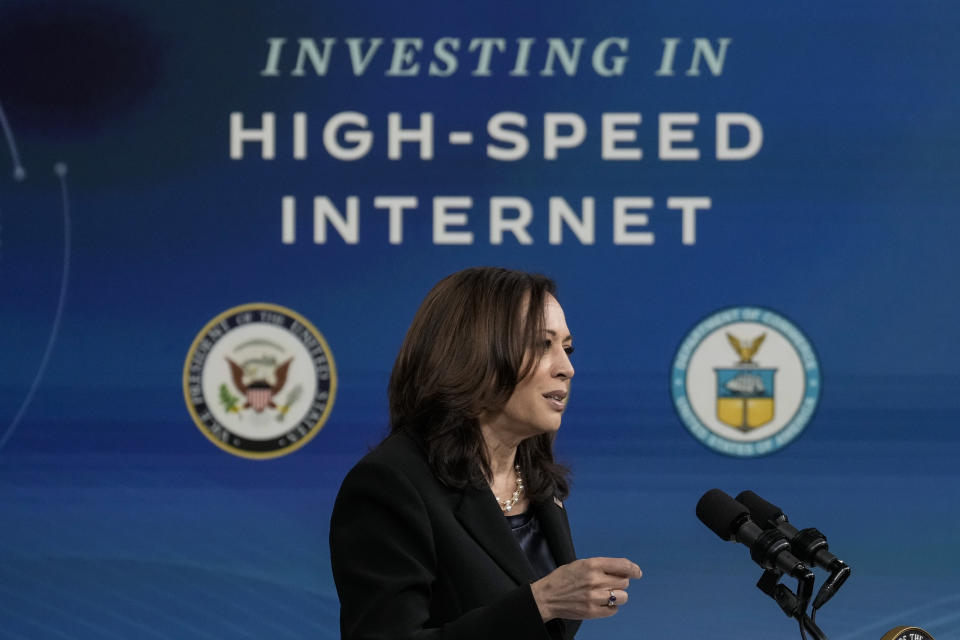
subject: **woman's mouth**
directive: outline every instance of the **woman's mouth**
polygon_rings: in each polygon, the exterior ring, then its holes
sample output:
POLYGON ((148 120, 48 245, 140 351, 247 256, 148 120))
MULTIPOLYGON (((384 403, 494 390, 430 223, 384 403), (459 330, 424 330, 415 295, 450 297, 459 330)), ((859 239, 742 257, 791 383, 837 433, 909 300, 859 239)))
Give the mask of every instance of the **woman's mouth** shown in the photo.
POLYGON ((567 393, 565 390, 558 390, 543 394, 544 397, 547 398, 551 406, 554 410, 561 411, 565 410, 567 393))

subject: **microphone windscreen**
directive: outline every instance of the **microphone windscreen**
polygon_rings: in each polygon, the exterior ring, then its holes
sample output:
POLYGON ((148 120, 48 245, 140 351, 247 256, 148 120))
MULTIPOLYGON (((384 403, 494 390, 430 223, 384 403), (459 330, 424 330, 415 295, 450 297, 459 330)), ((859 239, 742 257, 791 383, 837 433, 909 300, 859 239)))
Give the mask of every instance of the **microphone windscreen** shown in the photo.
POLYGON ((746 507, 721 490, 716 488, 708 491, 702 496, 696 507, 696 514, 699 519, 718 536, 725 540, 734 540, 736 532, 745 519, 749 519, 750 513, 746 507))
POLYGON ((768 522, 774 523, 782 516, 786 521, 787 519, 780 508, 768 502, 753 492, 747 490, 742 492, 737 496, 736 500, 741 503, 749 509, 752 519, 757 522, 762 523, 768 522))

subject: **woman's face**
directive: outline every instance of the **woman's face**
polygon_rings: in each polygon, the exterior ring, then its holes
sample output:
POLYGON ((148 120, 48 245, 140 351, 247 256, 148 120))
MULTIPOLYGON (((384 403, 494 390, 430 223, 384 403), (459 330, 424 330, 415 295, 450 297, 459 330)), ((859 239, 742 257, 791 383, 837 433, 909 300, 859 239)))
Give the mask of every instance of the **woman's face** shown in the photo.
POLYGON ((544 309, 544 333, 540 342, 540 360, 536 367, 518 383, 502 410, 491 422, 491 426, 512 436, 522 439, 544 433, 557 432, 566 403, 574 370, 569 357, 573 350, 570 332, 566 324, 563 310, 555 298, 548 293, 544 309))

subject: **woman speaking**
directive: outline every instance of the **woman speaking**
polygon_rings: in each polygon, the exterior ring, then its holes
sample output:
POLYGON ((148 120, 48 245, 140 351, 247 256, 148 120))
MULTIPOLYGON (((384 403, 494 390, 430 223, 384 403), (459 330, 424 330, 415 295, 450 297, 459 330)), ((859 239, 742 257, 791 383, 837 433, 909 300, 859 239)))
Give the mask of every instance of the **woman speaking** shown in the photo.
POLYGON ((485 640, 572 638, 583 619, 611 616, 626 602, 629 579, 641 577, 639 566, 624 558, 576 559, 563 502, 569 487, 566 469, 554 462, 552 446, 566 404, 574 369, 571 363, 572 339, 551 280, 543 276, 496 268, 471 268, 446 277, 431 290, 417 311, 395 362, 389 385, 391 434, 348 473, 337 497, 330 526, 331 563, 340 601, 341 636, 345 639, 475 638, 485 640))

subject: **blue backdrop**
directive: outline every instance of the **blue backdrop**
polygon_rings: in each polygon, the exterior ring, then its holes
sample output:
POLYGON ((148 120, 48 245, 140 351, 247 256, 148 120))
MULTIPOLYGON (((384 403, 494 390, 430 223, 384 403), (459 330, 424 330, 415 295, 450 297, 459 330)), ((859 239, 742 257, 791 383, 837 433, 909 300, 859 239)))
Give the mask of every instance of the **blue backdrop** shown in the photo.
POLYGON ((0 148, 0 354, 0 638, 338 638, 336 594, 328 566, 328 518, 345 471, 387 431, 386 383, 398 346, 420 300, 438 279, 465 266, 493 264, 547 273, 556 279, 576 345, 574 393, 556 446, 576 481, 567 504, 579 555, 628 556, 646 571, 617 617, 585 624, 578 637, 795 637, 797 627, 753 586, 760 573, 744 548, 722 543, 696 520, 693 507, 706 488, 751 489, 784 507, 798 526, 817 526, 855 571, 817 620, 833 640, 873 640, 895 625, 917 624, 941 640, 958 639, 959 423, 958 175, 956 7, 947 3, 669 3, 273 3, 7 2, 0 6, 0 102, 5 145, 0 148), (208 321, 230 307, 261 300, 294 309, 322 331, 337 364, 337 394, 324 428, 296 453, 267 460, 246 460, 213 445, 196 427, 183 400, 183 365, 191 344, 208 321), (741 305, 773 309, 803 332, 818 357, 822 388, 815 414, 794 442, 766 456, 721 455, 692 438, 674 409, 670 374, 678 348, 696 324, 718 310, 741 305), (562 198, 579 219, 593 201, 593 242, 563 223, 561 243, 551 243, 551 198, 562 198), (491 198, 519 198, 503 217, 531 216, 523 231, 491 238, 491 198), (432 145, 397 140, 390 114, 407 130, 421 127, 421 114, 432 113, 432 145), (398 244, 381 196, 416 197, 403 214, 398 244), (275 114, 274 158, 264 140, 242 142, 242 130, 262 130, 264 113, 275 114), (717 114, 744 114, 730 130, 728 160, 718 140, 717 114), (673 197, 707 198, 685 224, 673 197), (444 243, 465 231, 473 234, 469 244, 444 243))

